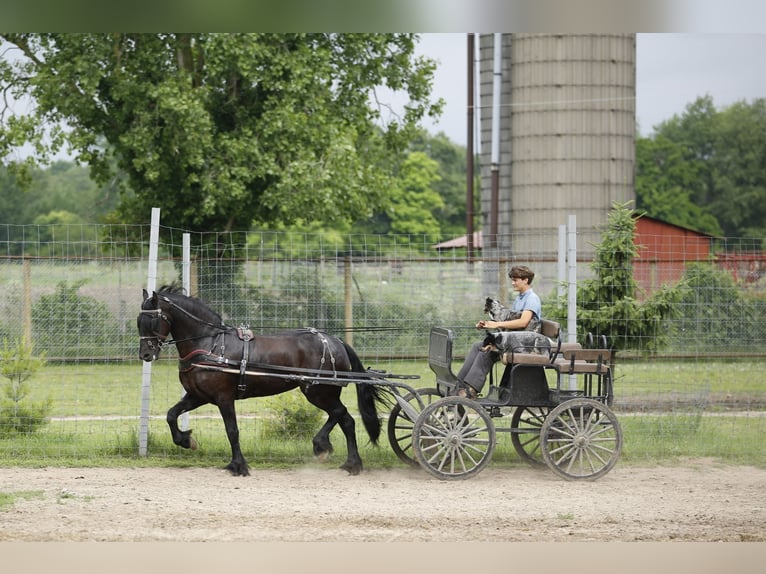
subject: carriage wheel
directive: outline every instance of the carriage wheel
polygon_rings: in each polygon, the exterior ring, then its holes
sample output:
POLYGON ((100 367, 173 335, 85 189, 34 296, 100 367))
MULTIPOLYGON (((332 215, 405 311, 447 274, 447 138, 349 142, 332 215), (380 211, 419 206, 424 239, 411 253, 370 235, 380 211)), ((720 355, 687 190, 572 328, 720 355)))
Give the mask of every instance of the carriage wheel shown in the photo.
POLYGON ((543 459, 540 444, 540 432, 544 422, 551 410, 550 407, 524 407, 517 407, 511 418, 511 440, 514 447, 519 456, 533 467, 544 468, 546 464, 543 459))
POLYGON ((461 397, 447 397, 431 404, 425 408, 415 422, 413 433, 413 444, 416 457, 421 466, 435 477, 444 480, 456 480, 469 478, 482 470, 491 459, 496 443, 496 432, 491 418, 477 402, 461 397))
POLYGON ((616 462, 620 454, 623 440, 621 428, 612 410, 604 404, 593 399, 577 398, 560 404, 551 411, 542 426, 540 439, 544 461, 553 471, 568 480, 594 480, 608 473, 616 462))
MULTIPOLYGON (((393 451, 401 461, 413 466, 418 466, 413 450, 413 428, 415 423, 402 409, 398 403, 392 408, 388 422, 388 437, 393 451)), ((402 398, 411 404, 420 414, 421 410, 442 397, 436 388, 423 388, 415 390, 417 396, 410 392, 402 398)))

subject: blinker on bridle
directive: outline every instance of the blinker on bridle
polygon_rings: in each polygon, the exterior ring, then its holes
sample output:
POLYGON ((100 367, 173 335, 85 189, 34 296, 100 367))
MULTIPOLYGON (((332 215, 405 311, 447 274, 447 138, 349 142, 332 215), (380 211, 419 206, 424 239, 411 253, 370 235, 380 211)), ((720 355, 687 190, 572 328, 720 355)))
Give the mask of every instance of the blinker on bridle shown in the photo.
MULTIPOLYGON (((156 319, 164 320, 170 328, 171 324, 169 316, 164 313, 162 309, 158 308, 156 309, 145 309, 140 310, 139 314, 156 315, 156 319)), ((151 348, 152 345, 151 340, 156 339, 160 348, 164 342, 167 336, 161 336, 157 328, 156 330, 152 324, 152 329, 153 335, 145 336, 139 336, 139 340, 148 340, 151 348)))

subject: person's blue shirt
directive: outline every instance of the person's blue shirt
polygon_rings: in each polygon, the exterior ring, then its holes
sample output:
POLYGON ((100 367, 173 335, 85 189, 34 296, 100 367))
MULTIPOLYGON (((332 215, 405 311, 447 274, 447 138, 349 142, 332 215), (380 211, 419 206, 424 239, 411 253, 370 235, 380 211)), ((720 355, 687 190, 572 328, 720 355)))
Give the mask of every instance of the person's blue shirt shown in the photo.
POLYGON ((530 310, 534 315, 533 320, 540 321, 542 317, 542 308, 541 301, 538 295, 534 292, 532 288, 528 288, 524 293, 518 295, 512 304, 511 310, 521 312, 525 310, 530 310))

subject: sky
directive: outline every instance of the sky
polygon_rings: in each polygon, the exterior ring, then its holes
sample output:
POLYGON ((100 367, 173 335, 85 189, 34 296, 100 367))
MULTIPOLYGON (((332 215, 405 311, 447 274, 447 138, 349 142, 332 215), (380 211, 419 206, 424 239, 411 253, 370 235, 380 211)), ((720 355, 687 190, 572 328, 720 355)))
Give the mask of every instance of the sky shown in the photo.
MULTIPOLYGON (((684 112, 686 107, 700 96, 711 95, 717 110, 741 100, 749 102, 756 98, 766 98, 766 75, 762 58, 766 51, 766 34, 692 34, 661 33, 657 34, 637 34, 636 49, 636 112, 640 133, 643 137, 651 134, 653 126, 684 112)), ((432 58, 438 62, 433 88, 435 96, 444 98, 447 104, 437 124, 425 119, 423 125, 431 133, 444 132, 450 140, 465 146, 467 139, 467 84, 466 75, 467 39, 464 33, 445 34, 422 34, 417 49, 418 53, 432 58)))

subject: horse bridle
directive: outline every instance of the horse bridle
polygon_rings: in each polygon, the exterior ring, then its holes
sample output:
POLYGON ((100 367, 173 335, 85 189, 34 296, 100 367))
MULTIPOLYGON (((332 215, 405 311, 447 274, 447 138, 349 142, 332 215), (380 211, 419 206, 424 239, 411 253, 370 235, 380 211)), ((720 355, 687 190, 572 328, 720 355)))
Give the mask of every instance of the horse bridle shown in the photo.
MULTIPOLYGON (((161 295, 157 297, 174 307, 192 319, 199 323, 224 331, 228 329, 227 325, 217 325, 196 316, 177 304, 169 298, 161 295)), ((153 335, 149 336, 139 336, 140 340, 146 340, 150 350, 154 350, 153 344, 152 340, 156 340, 158 349, 161 349, 163 345, 170 345, 179 342, 179 340, 173 339, 168 340, 166 336, 161 336, 157 329, 152 329, 153 335)), ((139 314, 156 314, 158 318, 165 321, 168 326, 168 333, 172 332, 172 322, 169 316, 158 306, 156 309, 141 309, 139 314)), ((191 340, 205 337, 209 335, 201 335, 199 336, 182 340, 191 340)))
MULTIPOLYGON (((147 345, 151 351, 155 350, 154 345, 155 345, 154 341, 156 340, 157 350, 160 350, 165 343, 172 343, 172 341, 167 341, 167 335, 162 336, 159 330, 159 325, 155 329, 153 324, 151 328, 152 335, 142 336, 141 334, 138 339, 147 341, 147 345)), ((158 320, 163 320, 167 323, 168 329, 168 333, 170 333, 172 328, 172 323, 169 316, 165 314, 163 310, 159 307, 155 309, 144 309, 140 310, 139 314, 156 315, 158 320)))

